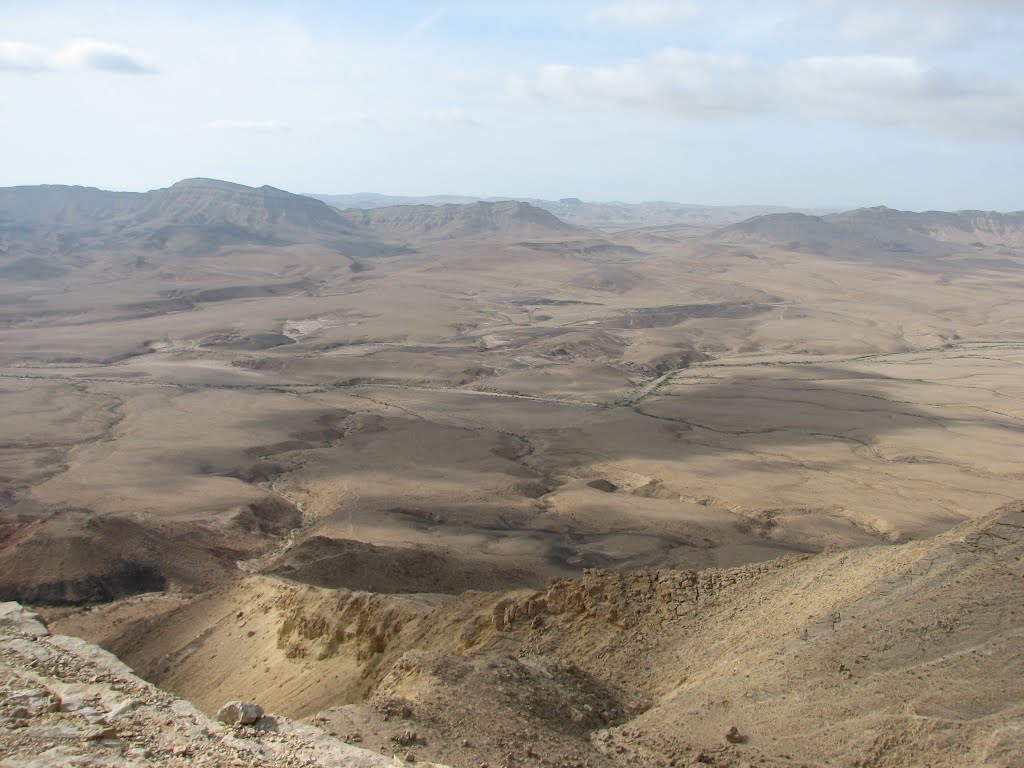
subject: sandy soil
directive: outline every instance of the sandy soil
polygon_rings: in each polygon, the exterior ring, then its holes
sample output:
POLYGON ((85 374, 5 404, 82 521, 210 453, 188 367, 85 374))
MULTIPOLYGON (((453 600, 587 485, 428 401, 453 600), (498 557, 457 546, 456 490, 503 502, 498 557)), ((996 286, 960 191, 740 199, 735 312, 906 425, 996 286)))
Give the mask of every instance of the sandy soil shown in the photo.
MULTIPOLYGON (((991 595, 1014 611, 1019 595, 992 561, 976 586, 950 576, 936 593, 905 592, 918 625, 877 586, 992 522, 991 511, 1024 496, 1022 251, 1014 229, 915 218, 907 252, 872 248, 869 229, 902 226, 899 212, 862 212, 811 224, 834 240, 808 246, 805 219, 765 219, 716 231, 662 228, 614 234, 557 225, 518 206, 480 222, 445 219, 445 238, 416 234, 433 228, 431 210, 346 220, 283 197, 293 215, 280 243, 204 241, 201 227, 154 251, 140 223, 103 242, 82 234, 67 254, 44 238, 28 243, 61 267, 39 278, 20 261, 0 283, 0 598, 49 604, 63 631, 82 633, 124 653, 140 672, 209 708, 249 691, 288 715, 328 714, 338 729, 388 741, 391 725, 411 718, 443 763, 515 763, 526 746, 564 766, 696 760, 761 764, 914 765, 912 750, 925 750, 934 764, 1010 765, 1020 717, 1012 702, 1019 656, 1000 627, 1014 622, 976 595, 991 595), (671 624, 581 624, 535 607, 526 624, 495 606, 597 567, 601 595, 623 574, 702 571, 735 581, 709 609, 671 624), (799 652, 791 643, 862 600, 871 600, 872 620, 799 652), (477 702, 489 726, 473 736, 468 689, 495 693, 477 702), (750 753, 721 743, 730 722, 749 735, 750 753), (854 647, 879 660, 861 687, 854 647), (957 699, 947 681, 969 678, 986 681, 957 699), (509 693, 518 686, 554 703, 509 693)), ((635 600, 627 589, 594 612, 631 611, 635 600)), ((216 212, 216 191, 204 188, 197 206, 216 212)))

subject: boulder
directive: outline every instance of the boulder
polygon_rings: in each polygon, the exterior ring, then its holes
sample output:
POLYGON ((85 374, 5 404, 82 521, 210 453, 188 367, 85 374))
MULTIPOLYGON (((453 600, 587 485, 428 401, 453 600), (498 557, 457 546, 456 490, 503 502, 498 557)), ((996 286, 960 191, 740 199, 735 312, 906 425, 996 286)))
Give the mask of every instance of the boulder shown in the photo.
POLYGON ((228 725, 246 725, 254 723, 263 716, 264 712, 261 706, 255 703, 236 700, 224 704, 218 711, 216 716, 219 721, 228 725))

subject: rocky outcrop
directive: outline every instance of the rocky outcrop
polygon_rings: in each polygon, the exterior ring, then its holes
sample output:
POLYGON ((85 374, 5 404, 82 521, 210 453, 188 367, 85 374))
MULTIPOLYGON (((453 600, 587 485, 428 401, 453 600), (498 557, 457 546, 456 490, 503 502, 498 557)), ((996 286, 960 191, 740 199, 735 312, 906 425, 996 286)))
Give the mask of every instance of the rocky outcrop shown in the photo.
POLYGON ((546 591, 519 598, 506 598, 495 605, 493 612, 494 628, 499 631, 525 622, 542 623, 545 617, 556 617, 569 621, 580 618, 601 620, 624 627, 650 623, 654 619, 662 624, 692 614, 702 605, 712 604, 718 593, 746 584, 787 567, 795 558, 787 558, 730 569, 709 569, 701 571, 637 571, 630 573, 613 572, 588 568, 580 579, 554 579, 546 591))
POLYGON ((418 615, 405 602, 370 593, 340 590, 322 603, 312 606, 299 595, 283 600, 281 607, 283 616, 277 635, 277 644, 290 659, 309 658, 323 660, 336 656, 343 647, 360 662, 364 662, 383 652, 401 632, 405 624, 418 615))

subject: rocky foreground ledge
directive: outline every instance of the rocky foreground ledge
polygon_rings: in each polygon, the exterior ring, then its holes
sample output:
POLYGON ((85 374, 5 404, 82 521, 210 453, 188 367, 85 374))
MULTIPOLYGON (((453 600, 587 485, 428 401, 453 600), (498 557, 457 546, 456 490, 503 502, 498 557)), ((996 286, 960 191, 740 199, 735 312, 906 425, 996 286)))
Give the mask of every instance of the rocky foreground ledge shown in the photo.
POLYGON ((0 603, 0 768, 54 768, 72 765, 84 768, 105 768, 109 766, 264 766, 268 768, 379 768, 409 765, 400 759, 351 746, 314 727, 273 715, 263 715, 250 724, 229 726, 208 717, 192 705, 145 682, 110 653, 77 638, 50 634, 44 624, 18 603, 0 603))

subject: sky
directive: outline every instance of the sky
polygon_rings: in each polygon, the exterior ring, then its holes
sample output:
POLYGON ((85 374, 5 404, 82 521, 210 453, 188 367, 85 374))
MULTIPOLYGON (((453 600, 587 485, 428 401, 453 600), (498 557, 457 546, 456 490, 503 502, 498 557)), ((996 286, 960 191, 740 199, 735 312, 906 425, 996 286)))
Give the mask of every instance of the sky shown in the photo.
POLYGON ((758 204, 848 208, 878 204, 903 209, 1024 210, 1024 0, 748 0, 366 0, 75 2, 0 0, 0 186, 59 183, 143 191, 197 176, 318 193, 450 194, 630 201, 663 200, 712 205, 758 204))

